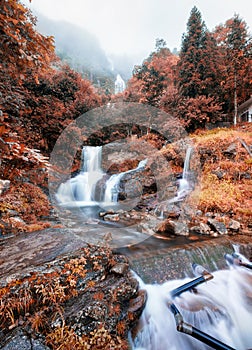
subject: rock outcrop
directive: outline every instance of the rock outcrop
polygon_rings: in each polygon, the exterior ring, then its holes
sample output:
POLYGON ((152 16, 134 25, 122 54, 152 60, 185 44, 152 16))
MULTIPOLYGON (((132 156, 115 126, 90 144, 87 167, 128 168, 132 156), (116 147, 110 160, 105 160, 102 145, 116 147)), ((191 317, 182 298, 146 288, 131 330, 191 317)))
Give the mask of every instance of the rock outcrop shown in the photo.
MULTIPOLYGON (((131 272, 127 258, 121 255, 114 254, 104 242, 104 246, 88 245, 74 252, 70 252, 57 256, 49 255, 35 267, 29 271, 24 269, 24 273, 20 272, 10 278, 11 271, 5 270, 6 274, 2 276, 0 319, 1 332, 0 348, 7 350, 33 349, 40 350, 45 350, 49 347, 55 349, 66 342, 70 346, 81 346, 88 349, 90 344, 99 345, 98 349, 105 349, 112 344, 115 349, 127 349, 127 334, 137 321, 145 304, 145 293, 139 290, 137 281, 131 272)), ((15 252, 12 258, 16 260, 15 252)), ((54 249, 50 254, 55 254, 54 249)), ((43 255, 43 246, 41 250, 43 255)))

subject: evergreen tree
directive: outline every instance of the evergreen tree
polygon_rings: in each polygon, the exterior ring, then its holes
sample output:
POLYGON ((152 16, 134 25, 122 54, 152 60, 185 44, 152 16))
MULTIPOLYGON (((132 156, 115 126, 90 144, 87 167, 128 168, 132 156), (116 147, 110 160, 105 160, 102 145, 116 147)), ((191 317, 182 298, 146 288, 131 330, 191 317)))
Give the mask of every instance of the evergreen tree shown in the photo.
POLYGON ((218 81, 218 53, 214 37, 208 31, 201 17, 199 10, 193 6, 187 25, 187 32, 183 36, 182 41, 182 45, 180 53, 180 60, 178 63, 178 77, 177 84, 180 96, 180 101, 178 107, 178 114, 184 121, 190 131, 198 127, 204 127, 207 122, 214 122, 219 118, 219 114, 221 107, 216 89, 216 81, 218 81))
POLYGON ((234 125, 237 121, 237 105, 245 101, 250 95, 252 91, 252 72, 251 68, 252 62, 252 46, 251 35, 249 35, 246 23, 236 14, 234 17, 227 21, 224 26, 218 26, 215 31, 216 40, 217 40, 222 59, 222 67, 221 71, 222 83, 221 81, 223 98, 225 102, 225 111, 229 113, 233 112, 234 125), (229 99, 231 95, 233 98, 229 99))
POLYGON ((202 60, 202 53, 205 36, 206 29, 205 25, 202 21, 200 13, 196 7, 193 7, 190 14, 190 17, 187 24, 187 33, 183 35, 182 40, 182 45, 180 53, 180 60, 178 66, 179 72, 178 85, 182 96, 193 98, 201 94, 202 88, 201 84, 202 60))

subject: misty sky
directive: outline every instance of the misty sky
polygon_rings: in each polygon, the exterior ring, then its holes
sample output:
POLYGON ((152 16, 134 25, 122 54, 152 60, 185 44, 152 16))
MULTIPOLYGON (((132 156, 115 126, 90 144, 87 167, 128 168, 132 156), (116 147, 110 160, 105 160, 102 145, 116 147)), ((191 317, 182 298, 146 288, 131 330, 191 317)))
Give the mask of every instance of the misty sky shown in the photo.
POLYGON ((208 29, 211 30, 217 25, 224 22, 236 13, 242 17, 252 31, 252 0, 126 0, 32 0, 31 4, 26 0, 22 0, 27 6, 38 11, 49 18, 61 20, 63 19, 83 27, 97 36, 103 49, 109 54, 128 54, 137 57, 145 58, 155 48, 155 38, 162 38, 167 42, 167 46, 171 49, 180 47, 182 35, 186 30, 186 24, 190 15, 190 12, 194 5, 199 9, 208 29))

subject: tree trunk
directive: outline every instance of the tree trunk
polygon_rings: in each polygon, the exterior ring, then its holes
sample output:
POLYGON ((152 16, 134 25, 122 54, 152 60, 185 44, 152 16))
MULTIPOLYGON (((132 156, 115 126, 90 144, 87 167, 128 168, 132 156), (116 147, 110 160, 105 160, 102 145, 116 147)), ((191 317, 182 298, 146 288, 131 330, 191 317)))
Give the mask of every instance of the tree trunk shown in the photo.
POLYGON ((234 124, 236 127, 237 121, 237 76, 235 71, 234 80, 234 124))

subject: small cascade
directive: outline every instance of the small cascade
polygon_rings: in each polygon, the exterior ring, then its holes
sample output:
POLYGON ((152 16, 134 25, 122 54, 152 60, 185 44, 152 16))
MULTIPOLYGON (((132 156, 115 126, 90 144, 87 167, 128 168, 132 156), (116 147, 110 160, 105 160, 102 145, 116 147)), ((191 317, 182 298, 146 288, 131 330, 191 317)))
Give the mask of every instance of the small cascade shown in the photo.
POLYGON ((119 187, 120 182, 125 173, 121 173, 119 174, 115 174, 110 177, 106 183, 106 187, 104 197, 104 201, 105 203, 116 202, 118 201, 119 187))
POLYGON ((169 200, 168 203, 174 203, 182 201, 190 192, 192 189, 189 179, 190 162, 193 149, 191 146, 189 146, 186 151, 183 170, 182 177, 178 182, 178 190, 176 196, 169 200))
MULTIPOLYGON (((100 146, 95 147, 89 146, 84 146, 82 150, 80 173, 66 182, 61 184, 58 189, 56 196, 57 201, 63 206, 73 207, 90 206, 99 206, 100 202, 97 201, 95 196, 96 192, 97 183, 107 174, 103 172, 101 165, 102 161, 102 147, 100 146)), ((121 179, 127 174, 142 170, 143 170, 148 160, 142 160, 135 169, 128 170, 128 171, 113 175, 106 181, 105 187, 105 191, 102 195, 103 201, 100 203, 112 204, 118 202, 119 187, 121 179)))
POLYGON ((124 81, 120 75, 121 74, 117 74, 117 77, 115 83, 115 94, 121 93, 125 90, 126 86, 126 85, 124 81))
POLYGON ((147 159, 140 161, 137 167, 138 168, 133 169, 117 174, 112 175, 106 183, 106 187, 104 197, 104 202, 116 202, 118 201, 119 187, 121 181, 123 177, 127 174, 139 171, 144 169, 146 165, 147 161, 147 159))
POLYGON ((88 146, 84 146, 82 150, 81 163, 81 172, 93 173, 95 172, 102 173, 101 165, 102 153, 102 147, 100 146, 94 147, 88 146))
POLYGON ((176 201, 179 201, 183 199, 189 193, 191 189, 189 181, 189 178, 190 162, 192 151, 192 147, 188 147, 186 153, 183 170, 182 177, 179 181, 179 185, 178 192, 176 197, 176 201))
POLYGON ((97 182, 103 177, 103 173, 101 169, 101 157, 102 147, 95 147, 85 146, 82 151, 82 157, 80 173, 66 182, 61 184, 57 192, 57 198, 58 202, 64 205, 75 206, 78 204, 81 205, 94 205, 95 187, 97 182))
POLYGON ((185 157, 183 170, 182 179, 187 180, 188 180, 188 174, 190 167, 190 161, 192 152, 192 148, 191 146, 187 148, 186 155, 185 157))
POLYGON ((147 291, 147 302, 136 329, 132 332, 131 343, 133 350, 179 350, 183 349, 190 350, 208 350, 212 349, 243 350, 252 348, 252 335, 251 331, 252 317, 252 302, 251 298, 252 292, 252 264, 246 267, 247 259, 239 253, 239 261, 242 261, 242 265, 237 262, 237 252, 226 257, 230 269, 216 271, 210 274, 201 266, 194 264, 192 269, 196 278, 169 281, 163 284, 147 285, 138 277, 140 288, 147 291), (213 346, 213 342, 218 345, 213 346))

